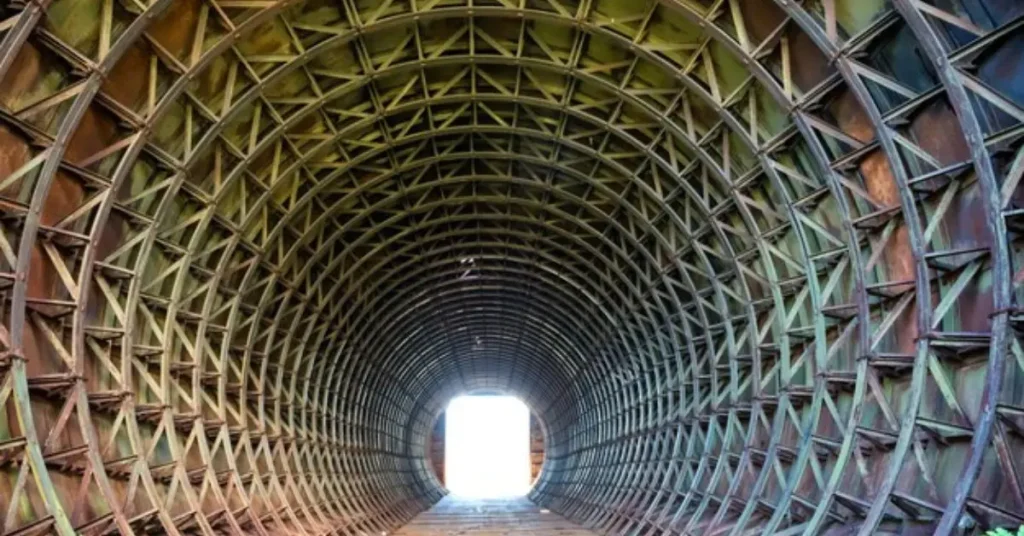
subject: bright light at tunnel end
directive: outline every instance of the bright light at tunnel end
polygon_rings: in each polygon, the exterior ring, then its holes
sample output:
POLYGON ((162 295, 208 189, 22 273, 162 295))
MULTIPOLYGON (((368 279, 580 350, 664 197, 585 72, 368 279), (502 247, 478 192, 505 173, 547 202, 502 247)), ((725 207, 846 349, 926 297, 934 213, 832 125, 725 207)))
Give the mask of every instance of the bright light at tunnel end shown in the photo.
POLYGON ((517 398, 508 396, 461 396, 452 400, 447 408, 445 429, 445 474, 446 486, 453 495, 476 498, 499 498, 525 495, 531 486, 529 412, 525 404, 517 398))

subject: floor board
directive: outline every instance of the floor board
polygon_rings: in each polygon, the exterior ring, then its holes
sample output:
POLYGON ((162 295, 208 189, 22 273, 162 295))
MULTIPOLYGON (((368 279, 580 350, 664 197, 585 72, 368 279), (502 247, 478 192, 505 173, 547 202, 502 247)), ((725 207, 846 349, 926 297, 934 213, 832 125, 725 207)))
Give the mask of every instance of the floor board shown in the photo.
POLYGON ((422 513, 391 536, 485 535, 490 536, 515 535, 536 535, 583 536, 596 534, 554 513, 541 508, 524 497, 504 499, 471 499, 447 496, 429 510, 422 513))

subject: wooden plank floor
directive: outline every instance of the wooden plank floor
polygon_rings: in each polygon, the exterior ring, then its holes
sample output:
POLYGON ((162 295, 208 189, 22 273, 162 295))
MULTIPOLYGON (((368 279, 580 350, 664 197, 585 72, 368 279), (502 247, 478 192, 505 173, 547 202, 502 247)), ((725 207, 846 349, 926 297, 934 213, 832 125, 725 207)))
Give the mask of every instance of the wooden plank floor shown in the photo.
POLYGON ((536 535, 583 536, 596 534, 554 513, 543 509, 523 497, 503 499, 472 499, 449 496, 445 497, 431 509, 418 515, 411 522, 392 534, 398 536, 485 535, 491 536, 510 535, 536 535))

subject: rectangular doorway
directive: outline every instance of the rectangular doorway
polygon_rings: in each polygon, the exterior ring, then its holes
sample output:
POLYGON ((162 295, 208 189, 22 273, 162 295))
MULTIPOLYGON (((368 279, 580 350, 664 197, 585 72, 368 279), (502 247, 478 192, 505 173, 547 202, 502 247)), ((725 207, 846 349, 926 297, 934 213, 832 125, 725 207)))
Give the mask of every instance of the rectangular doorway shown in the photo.
POLYGON ((447 409, 445 423, 445 485, 454 495, 481 498, 522 496, 528 492, 531 484, 530 435, 530 412, 524 403, 515 397, 505 396, 461 396, 452 400, 447 409))

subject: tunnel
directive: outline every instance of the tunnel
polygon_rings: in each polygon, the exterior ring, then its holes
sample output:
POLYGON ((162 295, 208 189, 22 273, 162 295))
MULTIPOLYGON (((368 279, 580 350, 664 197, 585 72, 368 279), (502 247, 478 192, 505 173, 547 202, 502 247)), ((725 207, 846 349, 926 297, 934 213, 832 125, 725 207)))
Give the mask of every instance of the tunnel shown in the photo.
POLYGON ((1024 203, 1024 4, 1016 0, 5 0, 0 12, 0 535, 391 534, 447 497, 429 453, 446 402, 465 393, 494 392, 519 397, 535 416, 544 463, 525 503, 598 535, 969 535, 1024 524, 1024 371, 1021 248, 1024 203))

